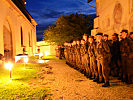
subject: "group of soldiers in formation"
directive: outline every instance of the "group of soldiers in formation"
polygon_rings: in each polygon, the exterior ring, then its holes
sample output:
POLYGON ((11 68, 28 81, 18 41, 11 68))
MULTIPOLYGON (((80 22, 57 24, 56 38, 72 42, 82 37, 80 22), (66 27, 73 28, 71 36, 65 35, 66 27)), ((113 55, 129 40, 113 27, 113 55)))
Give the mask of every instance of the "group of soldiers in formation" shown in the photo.
MULTIPOLYGON (((82 73, 88 78, 93 80, 94 82, 101 83, 105 83, 101 86, 104 87, 109 87, 110 85, 109 80, 109 76, 118 77, 118 79, 129 84, 132 84, 133 80, 133 32, 130 32, 130 34, 128 34, 128 30, 122 30, 120 34, 120 36, 116 33, 115 32, 112 36, 112 40, 108 40, 108 35, 106 34, 103 35, 103 33, 97 33, 95 37, 93 36, 89 36, 88 38, 87 34, 84 34, 82 40, 77 40, 70 43, 64 43, 64 54, 66 61, 67 64, 72 67, 78 70, 82 73), (119 36, 121 40, 119 42, 119 36)), ((62 54, 59 56, 61 59, 62 54)))

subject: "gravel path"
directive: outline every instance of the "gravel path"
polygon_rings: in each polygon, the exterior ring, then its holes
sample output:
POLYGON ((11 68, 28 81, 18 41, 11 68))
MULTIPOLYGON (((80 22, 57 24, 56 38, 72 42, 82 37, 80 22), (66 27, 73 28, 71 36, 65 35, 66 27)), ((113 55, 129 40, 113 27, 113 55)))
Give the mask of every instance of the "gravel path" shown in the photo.
POLYGON ((65 61, 55 60, 51 61, 48 62, 48 63, 52 68, 52 74, 47 74, 45 77, 46 84, 45 85, 50 91, 52 93, 51 98, 53 100, 133 100, 133 84, 129 85, 123 83, 118 80, 112 79, 111 80, 111 87, 102 87, 102 84, 98 84, 94 82, 92 82, 92 80, 87 79, 84 75, 72 68, 65 64, 65 61))

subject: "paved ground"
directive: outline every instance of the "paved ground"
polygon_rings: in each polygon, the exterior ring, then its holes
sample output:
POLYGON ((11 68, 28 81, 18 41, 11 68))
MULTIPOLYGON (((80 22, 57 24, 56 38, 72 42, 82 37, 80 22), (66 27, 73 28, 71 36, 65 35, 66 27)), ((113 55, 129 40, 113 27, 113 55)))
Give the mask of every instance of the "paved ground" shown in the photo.
POLYGON ((46 75, 44 81, 45 79, 46 84, 45 85, 50 91, 52 94, 51 96, 52 100, 133 100, 133 85, 127 85, 119 81, 120 80, 111 79, 111 87, 107 88, 100 87, 103 85, 92 82, 92 80, 87 79, 84 75, 74 69, 69 67, 69 66, 65 64, 65 61, 57 61, 53 60, 48 62, 49 66, 53 67, 52 68, 52 72, 54 73, 48 74, 46 75))

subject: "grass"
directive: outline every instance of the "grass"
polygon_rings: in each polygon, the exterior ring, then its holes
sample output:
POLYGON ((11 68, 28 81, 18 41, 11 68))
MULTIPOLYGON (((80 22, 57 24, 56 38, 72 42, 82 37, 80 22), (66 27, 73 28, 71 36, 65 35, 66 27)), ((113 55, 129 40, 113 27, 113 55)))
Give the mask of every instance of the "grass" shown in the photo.
POLYGON ((47 66, 46 64, 39 64, 35 63, 33 64, 29 64, 25 66, 24 65, 23 63, 17 63, 15 64, 14 65, 12 69, 12 79, 9 78, 9 71, 6 69, 5 69, 3 65, 0 65, 0 99, 3 100, 44 100, 44 98, 48 95, 48 91, 44 88, 40 87, 36 88, 35 87, 28 84, 30 81, 31 83, 31 79, 35 79, 40 75, 36 73, 40 71, 41 71, 42 67, 47 66))

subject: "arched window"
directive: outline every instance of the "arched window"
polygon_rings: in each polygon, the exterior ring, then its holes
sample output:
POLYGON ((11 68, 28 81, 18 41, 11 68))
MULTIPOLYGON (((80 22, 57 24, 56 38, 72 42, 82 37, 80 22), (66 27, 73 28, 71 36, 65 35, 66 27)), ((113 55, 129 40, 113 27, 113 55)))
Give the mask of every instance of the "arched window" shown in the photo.
POLYGON ((31 37, 29 32, 29 48, 31 45, 31 37))
POLYGON ((23 31, 21 26, 21 46, 24 46, 23 41, 23 31))
POLYGON ((32 30, 31 33, 29 31, 29 47, 32 47, 32 30))

